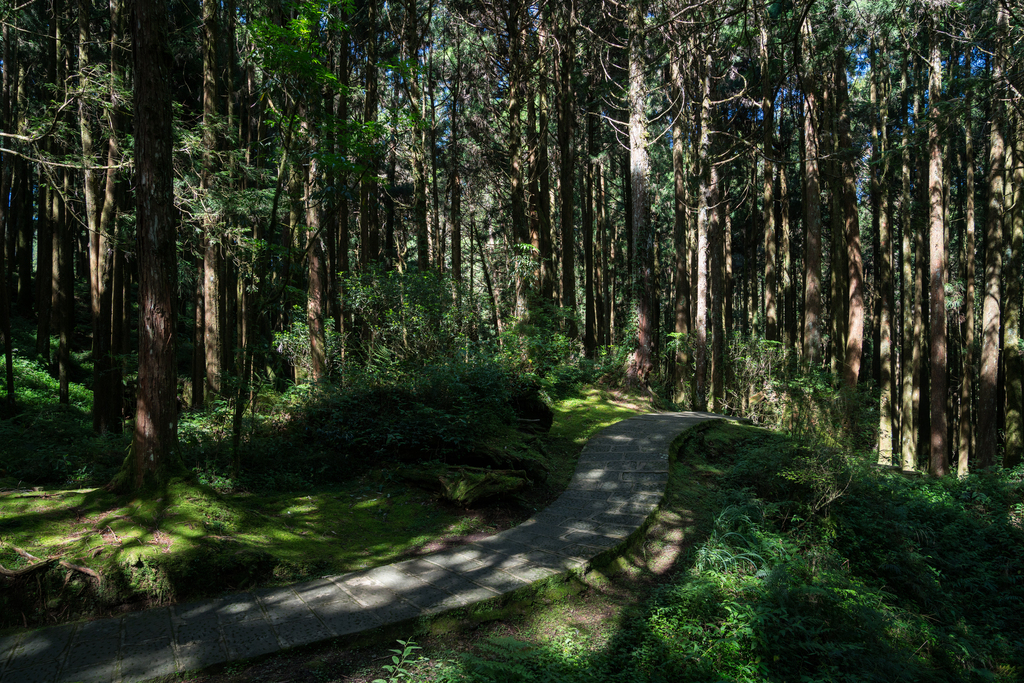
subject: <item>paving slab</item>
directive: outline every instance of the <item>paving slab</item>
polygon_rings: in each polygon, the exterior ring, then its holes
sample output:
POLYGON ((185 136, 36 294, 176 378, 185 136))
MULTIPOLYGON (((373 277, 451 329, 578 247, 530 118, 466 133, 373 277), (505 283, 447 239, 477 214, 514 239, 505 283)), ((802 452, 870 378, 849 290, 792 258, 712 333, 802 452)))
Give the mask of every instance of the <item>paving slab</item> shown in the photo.
POLYGON ((16 648, 21 638, 21 634, 17 634, 0 638, 0 674, 1 676, 11 655, 16 648))
POLYGON ((276 634, 269 621, 252 619, 225 624, 223 630, 226 649, 230 660, 251 658, 269 653, 280 649, 276 634))
POLYGON ((371 611, 365 608, 350 597, 344 594, 344 598, 339 598, 328 603, 314 605, 314 611, 324 624, 334 633, 340 636, 371 629, 381 625, 382 621, 371 611))
POLYGON ((64 666, 60 680, 69 683, 74 682, 113 681, 121 645, 119 633, 115 637, 82 639, 81 628, 74 640, 64 666))
POLYGON ((149 610, 124 616, 37 630, 0 638, 0 683, 128 683, 200 669, 223 662, 260 656, 286 648, 301 646, 499 597, 535 582, 573 571, 583 571, 595 557, 621 544, 637 531, 660 502, 668 477, 669 446, 680 432, 705 420, 720 417, 706 413, 661 413, 635 417, 604 429, 586 444, 569 485, 553 504, 519 526, 463 546, 377 568, 285 586, 149 610))
POLYGON ((24 634, 16 648, 11 652, 11 657, 0 681, 4 683, 19 681, 26 683, 55 680, 66 659, 73 634, 76 629, 74 625, 55 626, 24 634))
POLYGON ((125 644, 121 652, 120 675, 123 683, 146 680, 158 676, 166 676, 174 674, 177 670, 170 634, 156 638, 125 644))

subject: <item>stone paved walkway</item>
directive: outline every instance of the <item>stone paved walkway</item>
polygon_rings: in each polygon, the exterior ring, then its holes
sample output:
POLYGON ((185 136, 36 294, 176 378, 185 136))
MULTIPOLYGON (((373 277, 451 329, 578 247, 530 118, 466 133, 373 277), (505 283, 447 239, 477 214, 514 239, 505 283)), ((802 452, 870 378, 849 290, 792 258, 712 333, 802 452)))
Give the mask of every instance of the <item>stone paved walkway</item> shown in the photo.
POLYGON ((126 683, 251 657, 432 614, 494 598, 556 574, 583 570, 598 554, 620 545, 635 532, 660 503, 668 477, 668 448, 675 437, 686 428, 716 416, 704 413, 660 413, 635 417, 608 427, 586 444, 568 489, 550 506, 522 524, 475 543, 378 568, 296 584, 150 610, 118 617, 41 629, 0 639, 0 683, 87 682, 126 683))

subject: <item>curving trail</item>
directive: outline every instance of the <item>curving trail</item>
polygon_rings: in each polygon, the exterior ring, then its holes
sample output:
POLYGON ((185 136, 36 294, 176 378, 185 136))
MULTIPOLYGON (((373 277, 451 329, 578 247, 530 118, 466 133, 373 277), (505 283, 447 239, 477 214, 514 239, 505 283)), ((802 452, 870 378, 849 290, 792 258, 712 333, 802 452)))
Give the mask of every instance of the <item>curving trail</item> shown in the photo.
POLYGON ((150 610, 118 617, 36 630, 0 639, 0 683, 86 682, 125 683, 196 669, 372 629, 488 600, 525 587, 534 582, 571 571, 583 572, 598 555, 618 548, 641 527, 660 502, 667 482, 670 444, 684 430, 718 415, 688 412, 648 414, 625 420, 603 430, 586 444, 569 487, 554 503, 522 524, 475 543, 378 568, 291 585, 150 610))

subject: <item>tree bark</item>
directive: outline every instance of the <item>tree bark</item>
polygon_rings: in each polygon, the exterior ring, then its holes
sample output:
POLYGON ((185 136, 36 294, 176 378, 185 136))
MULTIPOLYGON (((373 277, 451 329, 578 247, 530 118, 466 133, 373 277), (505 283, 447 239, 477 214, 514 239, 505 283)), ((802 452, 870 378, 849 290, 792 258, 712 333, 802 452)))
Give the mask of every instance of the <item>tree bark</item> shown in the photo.
MULTIPOLYGON (((309 336, 311 361, 310 380, 315 383, 325 380, 328 374, 325 321, 328 301, 327 286, 327 276, 323 242, 320 232, 321 220, 321 211, 317 198, 318 170, 315 158, 310 161, 307 171, 305 197, 306 211, 307 243, 306 254, 308 269, 307 308, 307 327, 309 336)), ((315 145, 315 139, 310 142, 315 145)))
POLYGON ((595 207, 595 176, 596 136, 595 112, 587 111, 586 115, 587 159, 585 166, 585 192, 583 218, 584 246, 584 293, 585 305, 583 345, 586 357, 594 359, 597 345, 596 333, 594 232, 596 212, 595 207))
MULTIPOLYGON (((843 193, 842 199, 848 287, 846 300, 848 311, 844 371, 844 380, 847 387, 855 388, 860 374, 863 348, 864 315, 863 284, 863 266, 856 189, 856 168, 853 160, 847 156, 841 160, 843 193)), ((835 76, 837 84, 837 106, 839 113, 839 144, 844 153, 853 149, 850 127, 845 47, 836 50, 835 76)))
POLYGON ((878 355, 879 363, 878 372, 880 392, 878 446, 878 464, 891 465, 893 456, 892 333, 892 297, 893 293, 892 272, 892 246, 890 209, 888 138, 888 68, 884 69, 884 80, 878 65, 878 47, 872 44, 871 60, 872 160, 871 170, 872 210, 877 217, 878 251, 877 256, 878 336, 879 344, 878 355))
POLYGON ((966 290, 963 305, 963 345, 961 379, 957 473, 960 478, 968 474, 974 426, 972 416, 974 360, 975 316, 976 295, 975 290, 976 268, 975 260, 976 250, 975 177, 973 133, 971 89, 967 89, 964 130, 965 134, 965 188, 965 223, 964 262, 966 290))
POLYGON ((914 406, 914 362, 913 358, 914 338, 914 296, 913 239, 911 200, 911 135, 909 129, 909 51, 904 50, 901 63, 901 126, 903 138, 901 185, 901 307, 902 312, 900 442, 901 446, 901 466, 903 470, 913 470, 916 465, 916 450, 917 436, 914 406))
MULTIPOLYGON (((218 215, 209 208, 203 218, 202 296, 205 379, 203 396, 198 397, 200 406, 207 396, 222 394, 223 354, 224 302, 222 296, 223 258, 218 230, 218 215)), ((215 130, 218 111, 217 50, 219 35, 217 16, 217 2, 203 2, 203 163, 201 179, 201 191, 207 195, 212 192, 216 165, 217 136, 215 130)))
POLYGON ((409 65, 405 80, 409 101, 413 132, 413 139, 409 149, 411 160, 413 188, 412 210, 417 249, 417 265, 421 272, 426 272, 430 266, 430 252, 427 209, 426 174, 425 164, 427 149, 427 124, 425 114, 425 100, 419 81, 420 76, 419 53, 422 43, 422 34, 416 0, 404 0, 405 10, 403 45, 406 60, 409 65))
MULTIPOLYGON (((371 263, 377 263, 380 259, 377 172, 378 159, 376 151, 371 148, 361 159, 364 166, 363 176, 360 183, 360 264, 365 271, 371 263)), ((365 127, 377 123, 378 93, 378 0, 369 0, 366 5, 367 9, 367 39, 365 47, 364 75, 365 91, 363 106, 363 123, 365 127)))
POLYGON ((711 289, 711 306, 710 321, 712 328, 711 336, 712 364, 712 411, 717 413, 724 412, 725 384, 725 303, 730 282, 727 266, 727 224, 725 202, 721 201, 720 182, 717 166, 711 163, 710 173, 709 218, 709 230, 711 289))
POLYGON ((550 169, 548 140, 549 124, 548 79, 547 73, 549 54, 547 35, 542 26, 540 37, 540 66, 537 85, 538 97, 537 167, 535 172, 538 179, 538 218, 540 277, 539 289, 541 301, 551 302, 553 298, 555 274, 552 251, 550 169))
POLYGON ((1003 346, 1005 385, 1005 406, 1004 451, 1003 468, 1014 467, 1020 463, 1024 454, 1024 379, 1024 362, 1020 347, 1020 329, 1022 298, 1021 274, 1024 261, 1024 120, 1018 108, 1013 108, 1014 130, 1012 177, 1012 209, 1004 219, 1009 238, 1007 267, 1010 274, 1006 281, 1006 296, 1004 304, 1004 335, 1003 346))
MULTIPOLYGON (((576 25, 575 0, 559 5, 554 13, 559 17, 556 28, 556 38, 559 49, 558 56, 557 84, 558 110, 557 132, 559 151, 559 178, 561 238, 561 305, 571 313, 575 314, 577 305, 575 276, 574 197, 572 132, 574 125, 572 77, 574 54, 574 40, 576 25)), ((578 330, 573 318, 569 316, 566 331, 568 338, 578 338, 578 330)))
MULTIPOLYGON (((13 365, 13 342, 11 338, 10 299, 10 289, 8 285, 8 260, 10 256, 7 247, 6 225, 11 221, 8 205, 10 193, 11 154, 4 153, 0 170, 0 334, 2 338, 5 361, 5 377, 6 391, 5 404, 6 412, 13 414, 15 406, 15 391, 13 365)), ((4 21, 2 30, 4 48, 3 63, 2 108, 0 115, 0 127, 7 132, 10 126, 10 100, 12 55, 16 46, 17 38, 12 38, 12 25, 4 21)))
POLYGON ((817 106, 813 68, 809 65, 811 44, 811 28, 808 18, 802 26, 802 72, 804 95, 804 151, 806 168, 804 182, 805 231, 804 286, 804 316, 802 357, 804 365, 811 369, 817 369, 820 363, 821 343, 820 319, 821 315, 821 233, 820 182, 818 153, 817 106))
POLYGON ((928 181, 929 203, 929 240, 930 372, 930 404, 931 422, 929 471, 932 475, 943 476, 948 473, 949 461, 947 446, 947 355, 945 293, 944 287, 946 279, 944 257, 946 246, 944 230, 943 165, 940 144, 940 114, 939 101, 941 97, 942 69, 940 47, 937 33, 933 30, 931 37, 929 91, 929 168, 928 181))
POLYGON ((176 338, 177 286, 176 224, 174 208, 172 146, 171 56, 166 43, 167 11, 165 0, 136 0, 133 22, 134 74, 136 224, 138 237, 140 321, 139 328, 140 357, 135 431, 131 451, 111 487, 120 490, 138 490, 148 483, 163 481, 182 469, 177 446, 176 338))
POLYGON ((652 352, 654 329, 654 235, 650 220, 650 190, 649 185, 650 163, 646 109, 647 91, 644 76, 646 65, 646 5, 640 0, 631 4, 629 32, 629 89, 628 93, 629 107, 630 168, 634 249, 636 258, 634 299, 638 332, 637 345, 627 372, 627 384, 634 386, 646 386, 654 369, 654 356, 652 352))
MULTIPOLYGON (((526 97, 525 88, 526 84, 524 7, 521 0, 509 0, 505 20, 505 26, 508 38, 508 81, 507 104, 509 116, 509 164, 512 238, 513 249, 517 250, 530 241, 526 207, 525 163, 522 139, 523 134, 522 113, 526 97)), ((515 317, 524 321, 528 315, 528 280, 522 268, 515 268, 515 317)))
MULTIPOLYGON (((457 284, 463 282, 462 248, 462 195, 461 160, 459 154, 459 138, 460 108, 462 92, 462 50, 456 50, 455 74, 451 89, 450 121, 451 139, 449 146, 449 185, 451 194, 450 205, 450 216, 452 247, 451 265, 452 277, 457 284)), ((461 292, 461 288, 456 289, 461 292)))
POLYGON ((673 400, 678 403, 683 401, 689 365, 689 356, 686 337, 690 330, 690 295, 688 247, 685 147, 687 143, 684 125, 686 108, 683 100, 685 93, 680 66, 681 55, 674 53, 670 61, 670 74, 672 97, 675 102, 672 129, 672 154, 674 183, 673 206, 673 234, 675 245, 675 253, 673 266, 674 278, 674 332, 678 337, 674 356, 673 391, 673 400))
POLYGON ((777 269, 776 230, 774 208, 774 91, 770 76, 769 37, 767 24, 768 16, 762 7, 758 14, 760 38, 759 42, 762 96, 763 180, 762 203, 763 227, 763 245, 765 254, 764 279, 765 339, 776 341, 780 339, 777 300, 777 269))
POLYGON ((700 76, 702 85, 702 101, 700 109, 698 155, 700 173, 697 224, 696 274, 696 318, 694 322, 694 337, 695 370, 693 384, 693 404, 695 410, 706 410, 707 403, 708 341, 707 337, 710 251, 712 247, 710 240, 711 223, 715 200, 714 176, 710 154, 710 81, 711 57, 709 53, 705 58, 700 76))
MULTIPOLYGON (((113 228, 117 211, 116 165, 119 160, 118 128, 119 120, 115 103, 119 78, 123 72, 120 57, 121 2, 111 2, 110 7, 111 34, 110 77, 105 120, 107 139, 106 170, 102 177, 99 172, 87 169, 84 173, 84 188, 86 203, 86 222, 90 232, 90 292, 93 337, 92 344, 94 366, 93 381, 93 427, 96 432, 120 431, 121 387, 113 356, 113 278, 115 245, 113 228), (105 184, 101 193, 101 179, 105 184)), ((79 69, 84 78, 90 67, 88 45, 91 40, 89 29, 89 3, 85 0, 79 0, 79 69)), ((83 157, 91 165, 99 160, 96 153, 91 118, 84 100, 79 100, 79 122, 83 157)))
POLYGON ((991 81, 995 91, 990 99, 992 110, 990 116, 988 187, 989 192, 985 240, 985 288, 982 316, 981 362, 978 398, 978 416, 976 458, 979 468, 995 466, 998 446, 997 434, 999 343, 1001 319, 1001 300, 1000 283, 1002 272, 1002 243, 1004 200, 1004 164, 1005 158, 1004 113, 1000 94, 1004 89, 1002 42, 1008 22, 1006 8, 1001 5, 997 8, 996 42, 995 53, 992 63, 991 81))

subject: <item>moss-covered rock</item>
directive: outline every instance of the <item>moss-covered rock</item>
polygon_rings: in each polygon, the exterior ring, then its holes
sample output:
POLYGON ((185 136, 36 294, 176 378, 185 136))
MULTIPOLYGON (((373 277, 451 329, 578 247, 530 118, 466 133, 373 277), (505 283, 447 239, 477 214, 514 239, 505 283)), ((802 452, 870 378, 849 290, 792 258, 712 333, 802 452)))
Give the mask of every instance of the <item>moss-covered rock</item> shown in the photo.
POLYGON ((480 501, 513 494, 532 484, 526 472, 522 470, 452 466, 436 463, 428 466, 402 468, 398 473, 402 478, 428 488, 439 490, 446 500, 461 506, 470 506, 480 501))
POLYGON ((440 478, 445 498, 458 505, 468 506, 485 499, 513 494, 531 483, 523 470, 484 470, 473 468, 459 468, 453 470, 447 475, 440 478))

